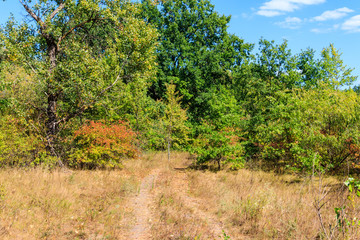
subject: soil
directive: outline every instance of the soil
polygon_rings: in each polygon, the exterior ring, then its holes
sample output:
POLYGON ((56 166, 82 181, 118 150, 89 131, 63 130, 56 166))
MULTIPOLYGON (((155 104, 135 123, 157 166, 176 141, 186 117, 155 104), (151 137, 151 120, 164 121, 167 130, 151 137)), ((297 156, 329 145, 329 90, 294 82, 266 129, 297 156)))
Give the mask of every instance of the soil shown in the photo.
MULTIPOLYGON (((157 181, 161 181, 164 169, 155 169, 141 180, 141 183, 137 194, 131 199, 129 204, 132 214, 132 226, 124 237, 124 239, 132 239, 141 240, 154 239, 151 234, 151 229, 154 223, 156 207, 155 201, 156 195, 163 190, 157 186, 157 181)), ((186 172, 184 171, 171 170, 171 188, 175 189, 179 194, 181 198, 181 202, 186 205, 187 208, 191 209, 192 218, 201 219, 201 221, 206 223, 207 227, 207 236, 211 236, 211 239, 222 239, 224 226, 216 217, 209 213, 202 210, 200 205, 196 198, 190 196, 188 186, 188 178, 186 172)), ((125 220, 129 222, 129 219, 125 220)))

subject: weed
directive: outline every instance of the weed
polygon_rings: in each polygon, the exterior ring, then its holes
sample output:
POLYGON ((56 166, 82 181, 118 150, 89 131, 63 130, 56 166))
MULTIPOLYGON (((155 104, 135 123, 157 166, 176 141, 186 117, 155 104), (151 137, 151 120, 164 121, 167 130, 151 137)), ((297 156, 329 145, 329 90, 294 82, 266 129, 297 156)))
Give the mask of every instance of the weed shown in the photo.
POLYGON ((223 236, 219 236, 222 237, 223 240, 231 240, 230 236, 227 235, 223 229, 222 233, 223 231, 223 236))

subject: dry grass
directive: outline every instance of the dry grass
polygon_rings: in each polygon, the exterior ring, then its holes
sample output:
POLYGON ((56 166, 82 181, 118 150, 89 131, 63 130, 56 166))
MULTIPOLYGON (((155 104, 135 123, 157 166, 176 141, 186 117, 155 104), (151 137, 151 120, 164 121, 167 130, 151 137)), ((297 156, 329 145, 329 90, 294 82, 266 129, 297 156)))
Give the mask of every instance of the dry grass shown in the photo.
MULTIPOLYGON (((319 189, 319 180, 310 181, 287 175, 276 175, 269 173, 241 170, 237 172, 220 172, 216 173, 206 172, 189 172, 191 194, 201 200, 203 208, 218 216, 226 225, 227 233, 234 239, 245 239, 244 234, 249 239, 325 239, 324 230, 329 232, 330 228, 335 230, 333 239, 355 239, 359 239, 359 226, 349 227, 346 236, 342 235, 339 227, 333 227, 337 224, 334 208, 343 206, 346 192, 339 188, 339 181, 333 178, 328 178, 321 183, 322 189, 319 189), (325 205, 319 210, 324 222, 322 229, 314 204, 318 200, 325 205), (321 200, 324 195, 326 193, 325 197, 321 200)), ((359 199, 353 203, 355 207, 349 215, 359 217, 359 199)))
MULTIPOLYGON (((342 228, 337 225, 335 207, 347 205, 347 219, 352 223, 353 216, 359 219, 360 201, 356 197, 354 202, 346 200, 347 192, 339 179, 332 177, 321 179, 300 178, 292 175, 280 175, 258 171, 241 170, 236 172, 223 171, 219 172, 187 170, 183 171, 175 170, 162 171, 156 191, 155 222, 153 227, 155 239, 224 239, 221 229, 233 239, 327 239, 324 231, 334 230, 333 239, 359 239, 359 225, 347 227, 346 232, 341 232, 342 228), (321 226, 318 215, 314 205, 318 199, 324 205, 319 212, 323 220, 323 229, 321 226)), ((187 154, 175 154, 172 159, 172 165, 179 168, 190 165, 187 154)), ((156 161, 165 163, 164 156, 158 156, 156 161)))
POLYGON ((192 198, 189 194, 189 184, 187 176, 188 172, 182 168, 186 166, 187 154, 180 153, 176 153, 172 155, 171 163, 172 169, 170 171, 167 167, 167 162, 164 155, 160 156, 157 160, 163 163, 163 170, 159 176, 156 188, 154 192, 155 196, 154 225, 153 223, 152 231, 153 239, 218 239, 221 234, 221 226, 218 225, 219 222, 216 216, 210 215, 200 209, 197 199, 192 198), (177 167, 177 171, 173 169, 177 167))
MULTIPOLYGON (((257 171, 242 170, 235 172, 217 172, 189 170, 185 168, 191 163, 186 153, 173 153, 170 167, 165 154, 159 153, 148 153, 138 160, 126 161, 123 170, 109 171, 75 171, 68 173, 60 171, 5 169, 0 170, 0 239, 132 239, 131 231, 137 218, 132 204, 138 195, 142 179, 150 174, 156 174, 157 180, 149 192, 151 196, 148 207, 151 213, 151 220, 148 224, 151 228, 151 239, 226 239, 222 230, 233 239, 326 239, 325 230, 328 234, 330 229, 335 229, 336 239, 360 239, 359 226, 349 226, 343 236, 339 226, 335 227, 337 222, 334 208, 343 206, 347 192, 340 189, 341 182, 335 178, 325 178, 320 185, 319 179, 311 180, 289 175, 279 175, 257 171), (320 211, 324 226, 322 229, 314 204, 319 199, 325 204, 320 211), (323 199, 323 192, 327 193, 323 199)), ((356 197, 354 201, 346 200, 347 219, 352 225, 354 216, 359 218, 360 202, 356 197)))
POLYGON ((1 226, 0 233, 0 239, 118 239, 122 236, 123 228, 119 223, 127 212, 124 203, 126 197, 137 190, 138 182, 134 176, 124 174, 124 171, 75 171, 71 173, 58 172, 50 172, 39 169, 25 171, 25 170, 8 169, 0 171, 1 192, 0 211, 1 226))

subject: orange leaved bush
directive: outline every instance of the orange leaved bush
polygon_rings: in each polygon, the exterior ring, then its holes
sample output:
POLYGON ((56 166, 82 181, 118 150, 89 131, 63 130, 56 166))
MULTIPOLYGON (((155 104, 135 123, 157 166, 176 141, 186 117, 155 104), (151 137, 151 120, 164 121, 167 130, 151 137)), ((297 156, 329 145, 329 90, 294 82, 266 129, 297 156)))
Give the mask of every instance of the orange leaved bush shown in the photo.
POLYGON ((128 158, 135 158, 138 153, 134 144, 136 137, 135 132, 131 130, 128 124, 123 121, 119 121, 115 123, 108 124, 98 121, 89 121, 82 126, 79 130, 75 131, 73 141, 74 147, 69 157, 69 165, 75 167, 87 168, 106 167, 121 167, 121 159, 128 158))

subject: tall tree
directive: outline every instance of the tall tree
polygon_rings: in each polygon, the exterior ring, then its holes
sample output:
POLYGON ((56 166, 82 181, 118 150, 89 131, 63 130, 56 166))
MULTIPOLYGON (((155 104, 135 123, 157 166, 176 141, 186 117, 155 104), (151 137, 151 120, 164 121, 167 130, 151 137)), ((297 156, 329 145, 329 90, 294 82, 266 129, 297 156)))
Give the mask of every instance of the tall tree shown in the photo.
POLYGON ((321 51, 321 59, 319 62, 320 74, 322 82, 328 87, 335 89, 337 89, 342 86, 349 86, 358 78, 352 74, 353 69, 347 67, 343 62, 341 58, 341 53, 335 48, 333 44, 330 44, 329 47, 325 48, 321 51))
POLYGON ((350 86, 357 78, 357 76, 353 75, 353 69, 346 66, 341 58, 341 53, 335 48, 333 44, 331 44, 327 47, 322 49, 320 56, 321 56, 320 60, 315 58, 315 52, 313 49, 309 49, 302 51, 298 54, 297 67, 301 77, 301 79, 299 82, 299 86, 309 89, 310 88, 319 88, 317 87, 337 89, 340 87, 350 86))
POLYGON ((36 93, 42 101, 35 107, 45 114, 45 133, 47 150, 51 155, 56 156, 57 152, 56 146, 59 134, 70 120, 90 110, 107 96, 120 91, 124 85, 134 81, 141 81, 148 78, 153 74, 154 52, 157 35, 155 30, 136 17, 137 11, 136 4, 126 0, 90 0, 86 1, 68 0, 45 0, 41 1, 19 0, 33 23, 17 25, 11 21, 0 33, 10 60, 32 72, 38 83, 36 93))
POLYGON ((182 103, 189 106, 189 110, 192 116, 199 119, 203 116, 205 105, 199 99, 200 95, 207 92, 209 85, 227 85, 232 84, 232 70, 247 61, 252 45, 246 43, 241 39, 234 35, 229 34, 227 30, 230 17, 221 15, 214 10, 214 6, 207 0, 186 0, 162 1, 142 0, 142 14, 145 19, 156 26, 160 34, 160 43, 157 49, 157 59, 159 68, 158 77, 151 88, 150 94, 156 99, 164 98, 166 89, 165 84, 173 81, 176 85, 179 92, 183 97, 182 103))
POLYGON ((187 140, 188 129, 185 123, 187 121, 187 117, 186 110, 182 109, 180 103, 181 98, 175 90, 176 86, 172 83, 166 85, 166 94, 165 109, 165 113, 163 119, 165 129, 165 133, 167 145, 168 155, 168 161, 170 161, 170 153, 172 145, 174 141, 180 144, 187 140))

